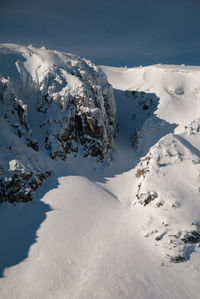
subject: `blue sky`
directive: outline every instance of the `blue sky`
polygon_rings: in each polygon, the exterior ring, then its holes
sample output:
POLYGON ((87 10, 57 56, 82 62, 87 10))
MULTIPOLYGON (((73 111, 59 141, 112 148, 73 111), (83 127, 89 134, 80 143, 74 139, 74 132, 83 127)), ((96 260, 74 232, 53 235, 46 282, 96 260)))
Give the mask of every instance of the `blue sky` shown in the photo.
POLYGON ((75 53, 90 59, 98 64, 104 64, 116 66, 126 66, 147 65, 157 63, 167 63, 200 65, 200 0, 106 0, 45 0, 0 0, 0 9, 1 13, 0 24, 0 43, 12 43, 27 44, 31 43, 35 46, 45 46, 49 48, 75 53))

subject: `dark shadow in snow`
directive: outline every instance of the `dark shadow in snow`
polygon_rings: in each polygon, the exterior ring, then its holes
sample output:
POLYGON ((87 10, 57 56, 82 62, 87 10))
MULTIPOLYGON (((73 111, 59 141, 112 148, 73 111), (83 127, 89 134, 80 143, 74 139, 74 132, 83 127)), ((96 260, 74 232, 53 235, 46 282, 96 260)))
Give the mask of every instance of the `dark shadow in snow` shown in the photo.
POLYGON ((115 147, 112 154, 112 158, 113 160, 110 167, 102 167, 102 169, 90 173, 88 177, 89 179, 104 183, 106 182, 107 178, 116 176, 132 169, 139 163, 141 157, 146 155, 151 147, 157 143, 162 137, 170 133, 173 133, 177 125, 175 124, 171 124, 159 118, 160 117, 155 114, 159 104, 159 99, 156 94, 136 91, 128 91, 114 90, 117 110, 117 116, 119 129, 119 133, 115 141, 115 147))
POLYGON ((29 250, 31 245, 37 241, 37 231, 42 223, 45 219, 47 213, 51 211, 50 206, 41 201, 42 197, 50 190, 57 187, 58 183, 57 179, 54 176, 43 183, 43 186, 35 193, 34 200, 28 203, 20 203, 15 205, 6 203, 1 204, 0 211, 0 238, 1 242, 0 251, 0 277, 3 277, 3 271, 7 268, 15 265, 23 261, 28 255, 29 250))
POLYGON ((50 177, 43 183, 42 187, 38 188, 34 195, 33 201, 25 203, 18 203, 15 205, 7 203, 0 204, 0 238, 1 242, 0 249, 0 278, 4 276, 4 271, 6 268, 14 266, 18 264, 28 257, 29 250, 32 245, 37 242, 37 232, 43 222, 46 218, 49 212, 53 211, 50 206, 41 200, 47 193, 53 189, 58 188, 59 184, 58 178, 63 177, 61 176, 75 175, 75 172, 69 170, 64 163, 59 163, 58 160, 55 164, 55 169, 54 174, 50 177))
POLYGON ((105 192, 109 194, 110 196, 116 200, 118 200, 118 197, 113 193, 107 189, 100 185, 95 182, 92 182, 105 192))
POLYGON ((161 167, 165 167, 170 165, 170 163, 160 163, 159 165, 160 169, 161 167))
POLYGON ((179 135, 175 135, 175 136, 179 141, 181 143, 193 154, 200 158, 200 151, 189 142, 185 139, 183 138, 179 135))
POLYGON ((185 257, 186 260, 189 260, 193 252, 194 254, 195 250, 195 245, 190 245, 192 246, 189 246, 186 248, 185 257))
MULTIPOLYGON (((119 134, 116 139, 116 145, 113 151, 113 161, 110 167, 106 167, 102 164, 94 170, 90 170, 91 163, 85 159, 76 162, 77 167, 72 163, 72 170, 69 170, 71 163, 63 164, 61 168, 58 161, 55 165, 54 175, 44 182, 42 187, 36 191, 33 202, 18 204, 16 206, 6 203, 1 205, 0 212, 0 238, 1 242, 0 251, 0 277, 3 277, 3 271, 7 268, 16 265, 24 260, 27 256, 31 245, 37 242, 37 232, 41 224, 47 218, 47 213, 51 211, 51 207, 40 200, 44 195, 51 190, 58 187, 58 178, 62 176, 75 175, 84 175, 93 182, 105 182, 109 178, 128 171, 134 168, 137 164, 142 156, 144 156, 155 143, 163 136, 174 131, 176 125, 167 123, 154 114, 158 107, 159 99, 155 94, 142 92, 126 92, 115 90, 115 94, 117 109, 117 113, 119 128, 119 134), (129 139, 132 134, 132 145, 129 139), (134 131, 138 136, 133 135, 134 131)), ((118 199, 114 194, 100 186, 102 188, 116 199, 118 199)))

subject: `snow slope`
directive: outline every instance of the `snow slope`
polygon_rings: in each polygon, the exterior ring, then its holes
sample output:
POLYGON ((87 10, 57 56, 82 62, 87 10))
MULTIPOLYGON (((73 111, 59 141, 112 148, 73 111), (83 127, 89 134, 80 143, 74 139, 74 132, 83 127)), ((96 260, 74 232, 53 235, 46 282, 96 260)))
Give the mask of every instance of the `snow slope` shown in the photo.
MULTIPOLYGON (((174 264, 162 266, 162 259, 156 255, 153 248, 147 246, 138 229, 137 218, 131 209, 124 209, 121 203, 94 183, 84 177, 68 175, 70 176, 60 178, 58 187, 48 192, 44 197, 42 202, 51 206, 51 211, 47 213, 47 217, 40 227, 37 233, 37 242, 30 247, 28 258, 16 266, 8 269, 4 273, 4 277, 0 281, 1 298, 121 298, 191 298, 198 298, 200 289, 199 284, 199 276, 200 264, 198 258, 193 260, 193 264, 174 264)), ((27 226, 21 231, 26 233, 27 226)), ((15 207, 15 213, 20 207, 15 207)))
POLYGON ((200 67, 154 65, 149 67, 130 69, 102 67, 114 88, 123 90, 128 89, 124 95, 130 97, 134 102, 139 103, 143 110, 137 110, 137 115, 132 122, 133 133, 131 137, 132 145, 141 161, 136 168, 136 180, 133 184, 133 199, 135 207, 140 215, 140 227, 145 237, 150 239, 163 255, 176 262, 188 260, 193 252, 199 252, 200 242, 200 224, 199 217, 200 213, 199 192, 200 162, 199 122, 200 80, 200 67), (150 110, 152 105, 148 100, 150 94, 153 102, 157 101, 158 105, 154 108, 153 115, 150 110), (138 127, 138 119, 142 120, 138 127))
POLYGON ((112 154, 112 162, 109 168, 103 164, 99 165, 91 158, 75 157, 71 156, 65 161, 53 161, 51 165, 54 171, 51 177, 36 191, 34 201, 16 206, 2 204, 0 211, 0 236, 2 241, 0 249, 0 262, 2 274, 0 281, 0 296, 6 299, 23 298, 71 298, 134 298, 138 299, 165 298, 199 298, 200 287, 199 282, 200 274, 199 243, 191 239, 185 243, 180 239, 188 237, 187 233, 198 229, 199 203, 198 189, 199 175, 199 146, 198 91, 199 85, 198 81, 200 73, 198 68, 171 66, 150 66, 152 67, 130 69, 103 67, 109 82, 113 84, 116 103, 119 131, 112 154), (179 255, 187 260, 182 263, 170 263, 179 255), (178 235, 172 238, 175 242, 170 243, 170 235, 178 235), (181 85, 184 92, 176 92, 181 85))

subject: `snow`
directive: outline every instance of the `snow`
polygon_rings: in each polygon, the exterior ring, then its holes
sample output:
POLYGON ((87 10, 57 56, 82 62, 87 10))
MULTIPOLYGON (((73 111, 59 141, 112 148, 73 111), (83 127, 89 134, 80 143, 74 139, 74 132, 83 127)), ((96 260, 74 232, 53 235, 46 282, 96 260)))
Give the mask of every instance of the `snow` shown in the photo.
POLYGON ((199 203, 199 151, 200 145, 198 140, 199 132, 198 104, 199 98, 199 67, 171 66, 157 65, 141 68, 125 69, 106 67, 101 67, 106 73, 109 80, 117 90, 129 89, 125 93, 132 101, 139 102, 147 112, 150 108, 148 97, 150 93, 154 103, 158 102, 150 114, 145 114, 135 106, 137 112, 132 123, 133 133, 132 144, 141 161, 136 168, 136 175, 137 179, 133 188, 134 208, 140 216, 139 221, 141 229, 145 237, 150 239, 161 253, 172 261, 190 260, 192 254, 199 254, 199 238, 200 234, 199 219, 200 208, 199 203), (138 127, 138 120, 142 121, 138 127), (145 103, 142 97, 146 99, 145 103))
MULTIPOLYGON (((109 168, 102 164, 98 166, 92 157, 84 158, 80 155, 76 158, 71 155, 66 162, 52 161, 50 166, 54 171, 53 175, 36 191, 34 200, 30 203, 13 205, 3 204, 0 210, 0 236, 1 240, 0 257, 2 276, 0 280, 0 294, 3 299, 52 298, 92 298, 142 298, 177 298, 199 298, 200 256, 199 243, 182 244, 181 239, 185 233, 198 226, 200 209, 199 194, 200 154, 198 106, 200 85, 200 71, 198 67, 157 65, 130 69, 120 68, 102 67, 114 89, 116 102, 119 131, 112 154, 112 162, 109 168), (144 206, 136 197, 140 183, 139 194, 156 195, 154 199, 144 206), (181 263, 171 263, 166 255, 186 254, 186 261, 181 263), (168 236, 176 234, 180 237, 171 243, 168 236), (145 175, 135 176, 139 168, 145 175), (137 139, 133 140, 133 130, 137 131, 137 139)), ((18 161, 11 161, 9 167, 18 167, 18 161)))
POLYGON ((185 125, 199 117, 200 110, 198 103, 200 99, 200 67, 164 65, 155 65, 141 68, 115 68, 103 66, 102 68, 106 73, 109 81, 115 89, 124 90, 134 90, 155 93, 160 100, 158 109, 156 113, 160 118, 172 124, 177 124, 178 126, 176 132, 178 133, 183 131, 185 125))
MULTIPOLYGON (((4 278, 0 279, 1 298, 121 298, 172 298, 198 298, 200 289, 198 282, 200 265, 199 259, 193 260, 193 265, 189 264, 170 265, 162 266, 162 259, 155 254, 155 249, 148 246, 138 231, 137 216, 132 209, 127 209, 117 200, 93 182, 81 176, 74 175, 59 178, 58 186, 45 194, 41 203, 36 199, 27 207, 20 206, 5 208, 1 213, 7 218, 11 212, 14 217, 24 216, 21 210, 25 209, 26 215, 22 226, 21 221, 13 220, 16 224, 15 235, 19 237, 19 229, 21 234, 20 243, 30 235, 30 230, 38 221, 42 214, 46 213, 46 218, 41 224, 37 232, 37 239, 28 252, 28 257, 16 266, 7 269, 4 273, 4 278)), ((15 241, 11 239, 14 244, 13 251, 17 248, 15 241)), ((18 243, 19 249, 23 245, 18 243)))
POLYGON ((111 151, 117 131, 115 102, 112 88, 102 70, 91 62, 78 56, 42 48, 38 49, 31 46, 24 46, 8 44, 2 44, 0 48, 0 122, 2 130, 0 132, 0 144, 1 160, 5 160, 1 164, 2 173, 0 179, 0 200, 19 201, 26 201, 31 199, 33 192, 52 171, 50 167, 52 161, 48 161, 49 156, 53 159, 60 159, 65 160, 71 155, 95 156, 97 161, 109 163, 111 151), (16 160, 18 164, 22 163, 23 167, 8 166, 12 160, 16 160))
POLYGON ((8 122, 12 122, 12 126, 19 126, 19 120, 17 115, 12 114, 11 109, 13 105, 18 107, 21 112, 17 114, 24 114, 19 116, 21 124, 26 128, 20 128, 20 134, 32 136, 38 144, 40 150, 44 151, 48 148, 50 155, 54 158, 59 157, 65 160, 72 152, 76 154, 80 148, 85 151, 85 155, 96 154, 100 160, 107 158, 109 161, 109 150, 113 145, 113 140, 116 133, 116 111, 112 88, 108 83, 105 75, 100 68, 96 66, 90 61, 75 55, 42 48, 37 49, 31 46, 26 47, 18 45, 8 44, 2 44, 0 47, 0 96, 2 109, 0 117, 7 117, 8 122), (84 136, 78 136, 81 140, 81 145, 77 143, 77 137, 76 126, 75 114, 80 116, 79 121, 82 127, 82 135, 86 134, 94 137, 99 145, 99 154, 97 147, 84 139, 84 136), (98 108, 98 113, 93 119, 93 109, 98 108), (72 133, 69 137, 69 131, 72 133))
MULTIPOLYGON (((39 214, 44 210, 44 206, 51 206, 51 211, 45 207, 46 219, 42 223, 37 233, 37 241, 31 247, 28 254, 28 258, 24 260, 16 266, 6 270, 0 282, 2 298, 116 298, 168 298, 172 296, 176 298, 198 298, 199 286, 198 288, 199 266, 198 260, 194 261, 195 267, 183 264, 162 266, 162 260, 145 243, 138 231, 137 220, 132 210, 124 209, 121 203, 93 182, 83 177, 75 175, 71 176, 60 177, 58 186, 45 194, 41 203, 35 201, 29 207, 10 207, 1 211, 8 217, 11 212, 16 216, 23 216, 22 209, 29 214, 25 217, 26 223, 21 224, 17 221, 15 230, 20 229, 22 235, 25 234, 20 241, 30 235, 30 226, 35 225, 39 214)), ((14 240, 10 241, 15 244, 14 240)))

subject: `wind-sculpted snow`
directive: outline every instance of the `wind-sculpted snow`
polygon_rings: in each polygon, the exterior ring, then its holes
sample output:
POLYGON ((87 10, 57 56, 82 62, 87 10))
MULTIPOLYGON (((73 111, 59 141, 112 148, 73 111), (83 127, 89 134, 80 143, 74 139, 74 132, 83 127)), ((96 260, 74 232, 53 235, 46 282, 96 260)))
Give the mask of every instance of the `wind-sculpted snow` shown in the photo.
POLYGON ((45 156, 49 155, 53 159, 66 160, 70 154, 94 157, 97 162, 110 161, 109 156, 117 130, 115 103, 112 88, 101 69, 89 61, 74 55, 44 49, 36 49, 31 46, 25 47, 14 45, 6 44, 0 46, 0 104, 1 138, 0 150, 1 156, 0 199, 12 201, 26 201, 31 199, 31 193, 41 184, 43 180, 51 174, 52 169, 49 169, 49 163, 44 164, 41 153, 45 156))

